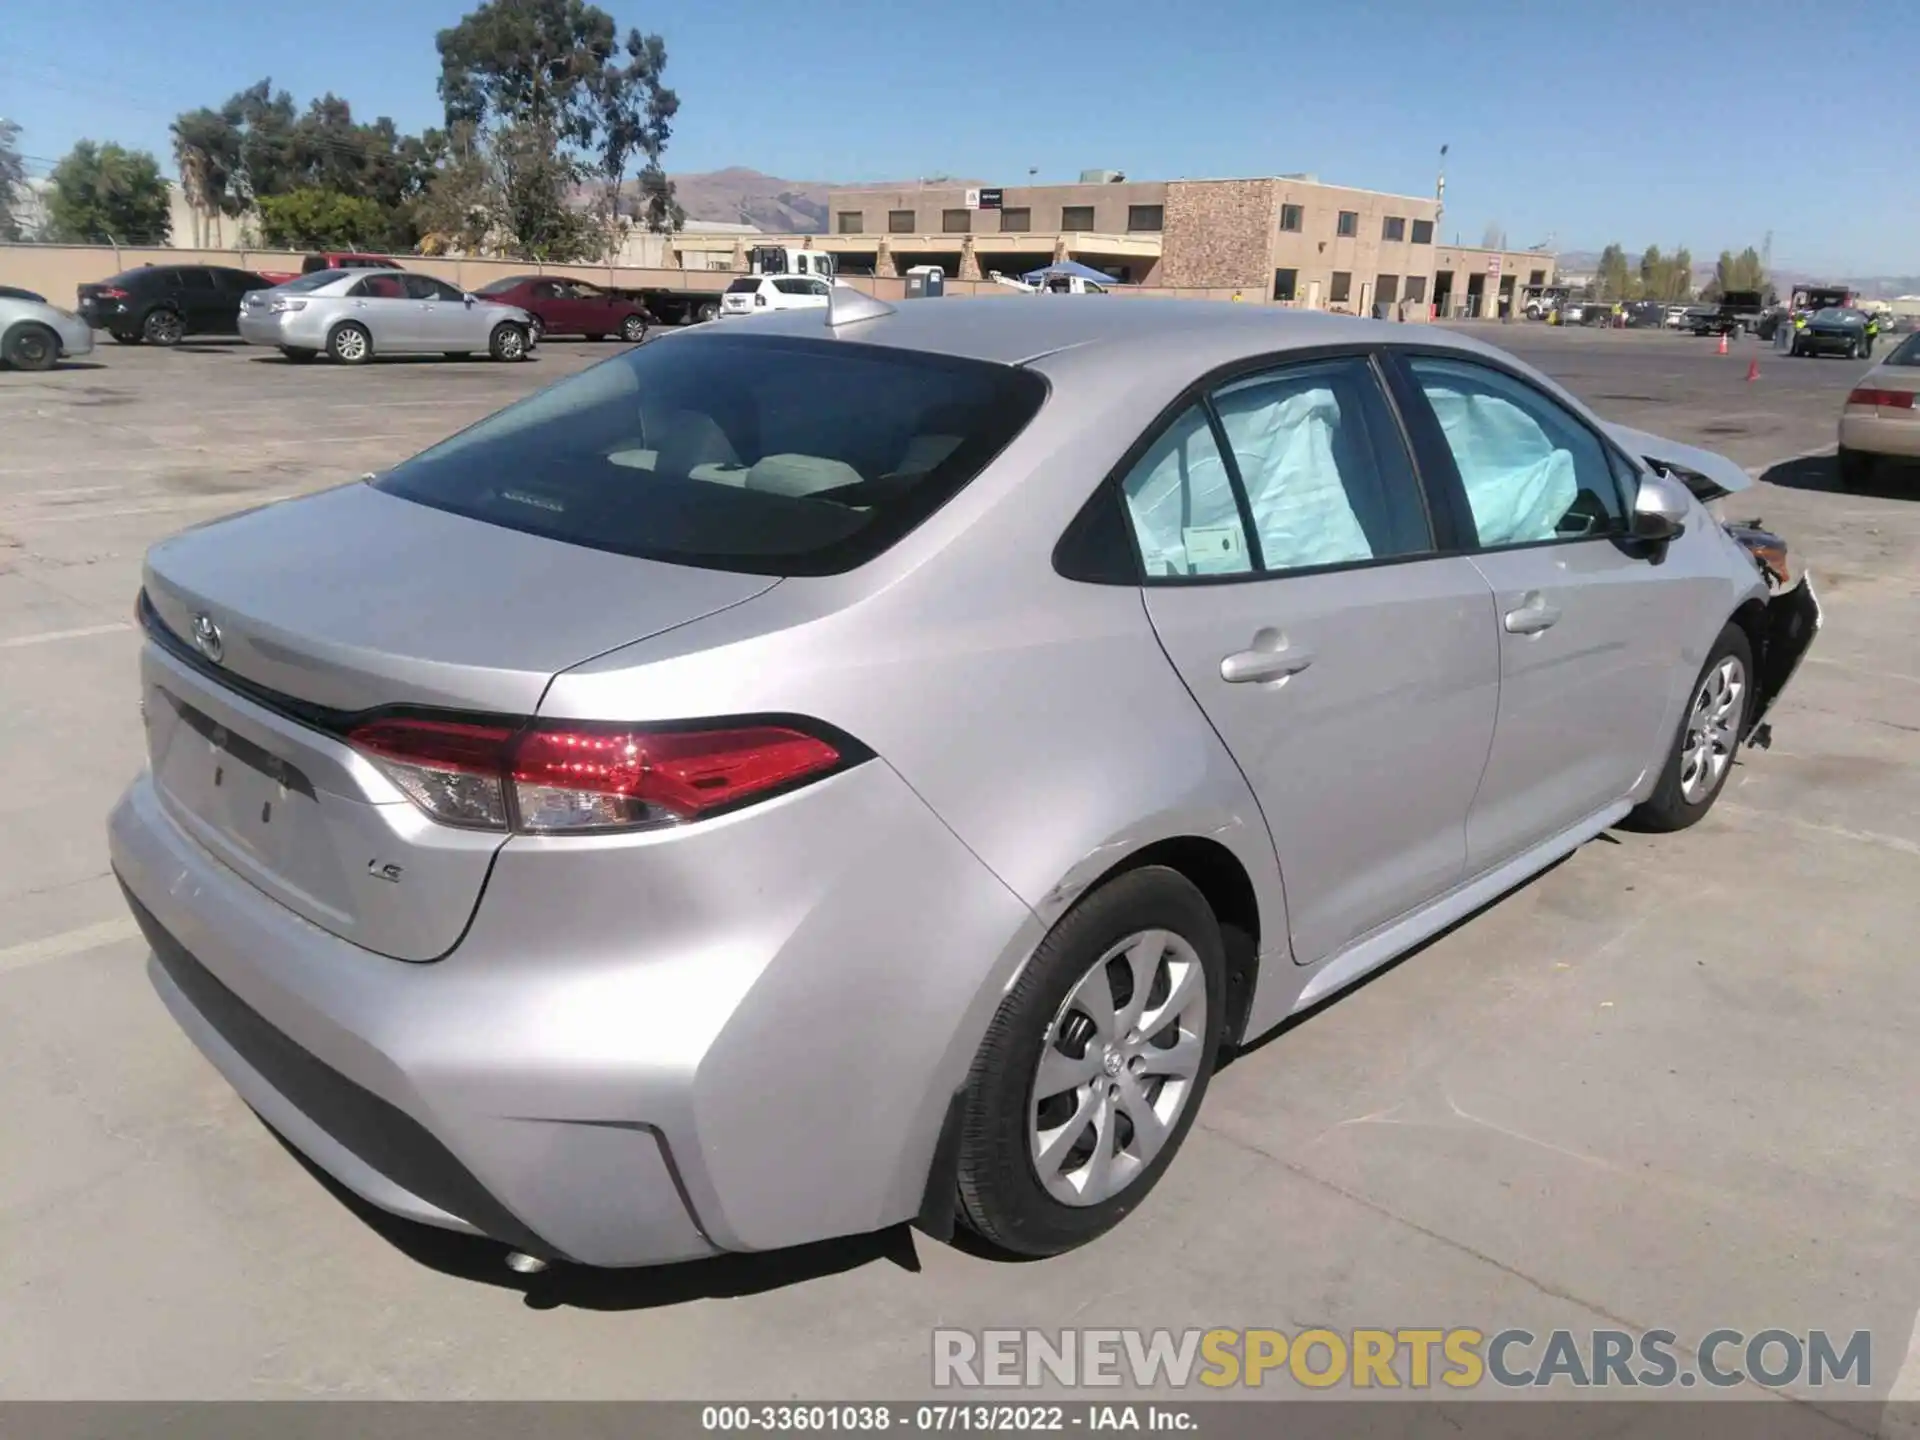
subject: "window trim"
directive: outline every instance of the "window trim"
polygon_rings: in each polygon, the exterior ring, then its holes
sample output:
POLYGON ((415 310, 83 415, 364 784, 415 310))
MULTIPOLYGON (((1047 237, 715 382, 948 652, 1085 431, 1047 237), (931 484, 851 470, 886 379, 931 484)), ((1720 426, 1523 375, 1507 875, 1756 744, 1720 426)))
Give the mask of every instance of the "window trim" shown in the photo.
POLYGON ((1182 389, 1128 447, 1062 533, 1051 554, 1056 574, 1083 584, 1124 584, 1141 588, 1284 582, 1307 577, 1456 558, 1463 554, 1456 517, 1430 483, 1387 358, 1397 345, 1350 342, 1298 348, 1238 358, 1207 372, 1182 389), (1368 363, 1394 426, 1391 433, 1376 437, 1380 444, 1397 435, 1427 517, 1433 548, 1426 552, 1266 571, 1247 492, 1210 395, 1215 389, 1261 374, 1327 360, 1357 358, 1368 363), (1253 567, 1247 571, 1200 575, 1148 575, 1125 498, 1123 482, 1172 425, 1196 406, 1202 408, 1234 491, 1253 567), (1126 537, 1129 576, 1107 573, 1110 562, 1081 554, 1081 538, 1099 523, 1087 513, 1102 502, 1115 510, 1126 537))
POLYGON ((1061 231, 1068 233, 1095 233, 1096 207, 1090 204, 1082 205, 1069 205, 1063 204, 1061 208, 1061 231), (1077 212, 1084 212, 1087 223, 1082 226, 1075 226, 1069 223, 1068 215, 1077 212))
POLYGON ((1289 202, 1281 202, 1278 226, 1278 233, 1294 234, 1303 233, 1305 208, 1303 203, 1289 202), (1290 227, 1287 223, 1290 211, 1295 222, 1290 227))
POLYGON ((1382 215, 1382 243, 1405 243, 1407 217, 1395 215, 1382 215), (1397 224, 1399 233, 1395 235, 1394 228, 1397 224))
POLYGON ((1619 528, 1596 534, 1563 536, 1498 545, 1481 544, 1463 481, 1435 411, 1423 392, 1409 362, 1423 357, 1481 368, 1498 374, 1558 409, 1595 441, 1608 463, 1609 475, 1617 480, 1616 463, 1624 463, 1628 475, 1643 476, 1647 469, 1578 410, 1519 370, 1488 357, 1416 342, 1394 344, 1382 353, 1382 360, 1423 479, 1430 476, 1436 500, 1445 507, 1461 553, 1469 556, 1582 544, 1608 543, 1638 557, 1645 548, 1630 537, 1634 496, 1623 496, 1624 514, 1619 528))
POLYGON ((1358 238, 1360 211, 1338 210, 1336 214, 1336 238, 1358 238), (1351 220, 1351 226, 1347 223, 1351 220))
POLYGON ((1435 243, 1433 233, 1435 224, 1433 220, 1422 217, 1412 217, 1408 243, 1419 245, 1430 245, 1435 243), (1420 226, 1426 226, 1425 239, 1421 238, 1419 231, 1420 226))

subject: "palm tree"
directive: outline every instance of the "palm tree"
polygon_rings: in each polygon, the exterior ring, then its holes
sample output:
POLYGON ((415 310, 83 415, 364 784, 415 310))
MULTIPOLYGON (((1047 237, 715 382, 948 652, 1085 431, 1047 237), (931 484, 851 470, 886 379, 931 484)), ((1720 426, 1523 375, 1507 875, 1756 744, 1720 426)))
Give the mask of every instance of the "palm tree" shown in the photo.
POLYGON ((221 217, 231 211, 230 185, 238 157, 238 138, 229 122, 219 113, 205 108, 180 115, 171 127, 174 155, 179 171, 182 190, 193 216, 195 233, 193 239, 196 248, 224 241, 221 217))

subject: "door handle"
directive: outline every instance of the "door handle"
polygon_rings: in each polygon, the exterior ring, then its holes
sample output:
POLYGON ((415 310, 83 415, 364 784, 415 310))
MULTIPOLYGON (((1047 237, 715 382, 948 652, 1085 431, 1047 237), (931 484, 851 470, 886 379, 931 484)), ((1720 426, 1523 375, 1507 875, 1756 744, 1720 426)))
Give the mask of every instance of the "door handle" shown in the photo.
POLYGON ((1547 604, 1537 592, 1527 596, 1522 606, 1505 614, 1504 627, 1507 632, 1518 635, 1534 635, 1549 629, 1561 618, 1561 611, 1558 607, 1547 604))
POLYGON ((1253 648, 1229 655, 1220 662, 1221 678, 1228 683, 1257 683, 1284 679, 1309 667, 1315 658, 1311 652, 1292 645, 1279 648, 1253 648))

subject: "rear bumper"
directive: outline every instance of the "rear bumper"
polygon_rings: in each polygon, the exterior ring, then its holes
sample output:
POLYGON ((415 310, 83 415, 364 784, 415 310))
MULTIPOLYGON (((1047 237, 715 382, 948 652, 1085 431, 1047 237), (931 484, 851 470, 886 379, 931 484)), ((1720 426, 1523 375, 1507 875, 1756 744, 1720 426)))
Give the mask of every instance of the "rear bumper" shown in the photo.
POLYGON ((303 333, 300 312, 251 314, 243 310, 238 318, 238 332, 245 343, 269 346, 319 347, 324 341, 324 335, 317 326, 311 326, 315 333, 310 336, 303 333))
POLYGON ((1869 413, 1856 414, 1850 410, 1843 414, 1839 423, 1838 434, 1840 447, 1877 455, 1920 458, 1920 411, 1895 418, 1869 413))
POLYGON ((438 964, 406 964, 372 954, 301 920, 212 856, 173 821, 146 775, 131 786, 110 819, 111 860, 155 951, 152 981, 183 1029, 243 1097, 309 1159, 376 1207, 419 1221, 488 1235, 525 1250, 596 1265, 636 1265, 776 1247, 878 1228, 918 1214, 947 1101, 963 1081, 1005 982, 1039 937, 1039 921, 877 760, 758 808, 645 842, 509 841, 463 944, 438 964))

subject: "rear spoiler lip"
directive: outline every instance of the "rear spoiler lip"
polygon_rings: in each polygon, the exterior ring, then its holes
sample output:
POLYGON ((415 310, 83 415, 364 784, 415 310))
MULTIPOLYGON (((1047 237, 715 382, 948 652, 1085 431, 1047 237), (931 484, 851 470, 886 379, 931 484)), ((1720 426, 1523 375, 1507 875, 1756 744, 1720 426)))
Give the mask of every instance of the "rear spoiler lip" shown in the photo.
POLYGON ((1614 441, 1647 463, 1675 474, 1703 503, 1750 488, 1753 482, 1743 469, 1722 455, 1622 425, 1605 423, 1604 428, 1614 441))

